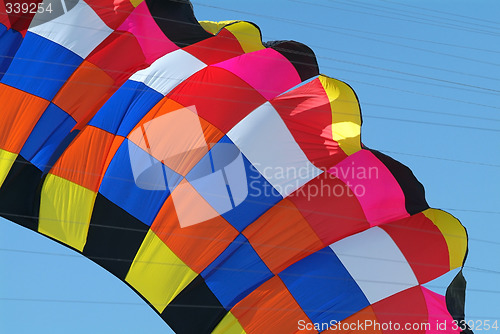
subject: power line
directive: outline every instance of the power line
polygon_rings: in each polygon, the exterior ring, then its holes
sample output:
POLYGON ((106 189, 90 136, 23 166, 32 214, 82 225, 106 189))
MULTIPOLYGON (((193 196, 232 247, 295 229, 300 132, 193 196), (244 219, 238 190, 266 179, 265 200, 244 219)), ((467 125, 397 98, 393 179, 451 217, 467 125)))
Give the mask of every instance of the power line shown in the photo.
MULTIPOLYGON (((434 80, 443 82, 452 83, 452 84, 464 86, 482 90, 494 92, 500 92, 500 91, 494 89, 470 85, 459 82, 452 81, 435 78, 423 76, 415 74, 403 72, 385 68, 376 67, 369 65, 351 62, 348 62, 358 66, 362 66, 369 67, 381 70, 395 72, 400 74, 421 77, 430 80, 434 80)), ((336 61, 340 61, 342 60, 340 60, 326 57, 317 57, 319 58, 336 61)), ((458 87, 453 87, 443 86, 446 87, 451 88, 458 89, 458 87)), ((403 80, 401 79, 395 79, 398 80, 403 80)), ((346 62, 348 61, 342 61, 342 62, 346 62)))
MULTIPOLYGON (((477 86, 449 80, 441 79, 423 75, 396 70, 388 68, 371 65, 350 61, 345 60, 341 60, 329 57, 324 57, 322 58, 338 62, 346 63, 373 69, 409 76, 420 78, 428 80, 449 83, 460 86, 482 90, 487 92, 500 93, 500 90, 484 87, 477 86)), ((441 86, 444 87, 457 89, 457 87, 447 86, 441 86)), ((500 96, 499 94, 492 94, 496 96, 500 96)))
MULTIPOLYGON (((272 16, 256 13, 220 7, 201 3, 196 3, 199 5, 205 7, 219 9, 226 11, 249 15, 264 18, 269 20, 278 21, 295 24, 301 26, 318 30, 332 32, 336 32, 335 29, 340 30, 353 31, 360 32, 364 34, 377 34, 372 32, 352 29, 348 28, 329 25, 306 22, 292 19, 288 19, 272 16)), ((462 59, 477 63, 482 63, 494 66, 500 66, 500 64, 491 62, 484 61, 472 58, 463 57, 452 54, 440 52, 434 50, 416 47, 382 40, 371 38, 365 36, 347 33, 343 33, 344 35, 378 42, 421 51, 423 52, 442 55, 455 58, 462 59)), ((391 35, 381 34, 382 35, 390 36, 391 35)))
MULTIPOLYGON (((500 27, 488 26, 481 23, 472 23, 465 21, 456 19, 446 18, 442 16, 433 15, 427 14, 423 14, 412 11, 400 9, 397 9, 393 7, 377 5, 360 1, 353 0, 349 2, 338 0, 334 0, 335 3, 341 2, 342 4, 347 5, 353 7, 359 7, 361 3, 362 8, 393 14, 400 15, 400 13, 408 13, 413 15, 405 15, 408 17, 414 18, 435 23, 443 24, 442 20, 446 20, 456 22, 461 25, 446 23, 447 24, 459 28, 463 27, 463 24, 486 28, 494 30, 489 33, 495 33, 495 30, 500 30, 500 27), (427 18, 430 17, 436 18, 440 21, 431 20, 427 18), (379 8, 384 8, 387 10, 382 10, 379 8), (353 5, 353 3, 357 4, 359 5, 353 5), (418 17, 422 15, 425 17, 418 17)), ((475 27, 467 28, 468 29, 472 29, 475 27)), ((332 2, 331 0, 328 2, 332 2)))
POLYGON ((500 24, 496 21, 487 20, 482 18, 478 18, 470 16, 460 15, 462 14, 451 13, 446 11, 442 11, 434 9, 430 9, 417 6, 411 4, 407 2, 403 4, 399 2, 395 1, 385 0, 378 0, 380 1, 388 3, 392 3, 401 6, 410 7, 425 11, 439 13, 445 14, 449 16, 455 16, 478 21, 492 23, 496 25, 500 24))
MULTIPOLYGON (((451 83, 458 85, 469 86, 477 89, 481 89, 483 91, 477 91, 470 88, 450 86, 441 84, 421 81, 413 80, 406 78, 390 76, 376 73, 372 73, 331 66, 322 66, 325 68, 333 69, 351 73, 355 73, 364 75, 373 76, 379 78, 384 78, 392 80, 403 81, 406 83, 415 83, 423 85, 430 86, 452 89, 470 92, 478 94, 484 94, 496 96, 500 96, 500 95, 489 91, 490 89, 477 86, 462 84, 455 82, 451 83)), ((421 77, 421 76, 408 73, 403 75, 421 77)), ((437 81, 441 81, 445 82, 446 80, 435 79, 437 81)), ((382 71, 386 71, 391 72, 391 70, 387 70, 381 69, 382 71)), ((346 62, 348 61, 338 60, 341 62, 346 62)), ((357 65, 367 67, 363 64, 357 65)), ((426 77, 431 80, 435 80, 428 77, 426 77)))
MULTIPOLYGON (((74 258, 87 258, 91 260, 122 261, 132 262, 132 260, 120 258, 88 256, 81 253, 71 254, 29 250, 18 249, 0 248, 0 252, 8 252, 26 254, 31 254, 47 256, 67 257, 74 258)), ((440 266, 426 263, 406 262, 374 257, 357 256, 350 254, 340 254, 346 257, 359 258, 364 259, 400 263, 407 263, 415 265, 433 267, 438 267, 447 268, 450 266, 440 266)), ((491 274, 500 275, 500 271, 464 265, 463 268, 469 270, 491 274)), ((153 264, 183 266, 178 264, 161 261, 148 261, 142 260, 134 262, 140 263, 153 264)), ((313 253, 329 254, 320 250, 313 253)), ((427 284, 441 277, 441 276, 428 282, 422 284, 427 284)), ((245 272, 248 270, 241 269, 240 272, 245 272)), ((383 281, 386 283, 395 283, 390 281, 383 281)), ((290 247, 286 247, 292 250, 295 250, 290 247)), ((280 249, 284 247, 276 247, 280 249)), ((217 267, 218 269, 224 267, 217 267)), ((453 271, 451 270, 447 272, 453 271)))
MULTIPOLYGON (((500 109, 500 107, 493 106, 455 99, 448 98, 440 96, 425 94, 414 91, 402 90, 397 88, 373 84, 361 81, 348 80, 348 81, 357 82, 393 90, 403 91, 419 95, 424 95, 447 100, 476 105, 489 108, 500 109)), ((352 62, 339 60, 343 62, 361 66, 379 69, 385 71, 389 71, 398 73, 398 71, 352 62)), ((55 62, 51 62, 29 59, 18 58, 27 61, 29 61, 52 64, 58 64, 58 65, 74 67, 67 64, 62 64, 55 62)), ((423 77, 439 81, 445 81, 459 85, 470 86, 476 88, 488 90, 488 88, 479 87, 471 85, 467 85, 456 82, 437 79, 435 78, 423 77)), ((325 67, 351 72, 377 76, 383 76, 381 75, 373 74, 365 72, 335 68, 330 66, 325 67)), ((29 76, 25 74, 17 74, 15 75, 33 79, 47 79, 44 77, 29 76)), ((500 121, 495 119, 473 116, 470 118, 484 119, 498 121, 500 121)), ((84 84, 92 86, 99 86, 99 84, 85 82, 84 84)), ((170 77, 159 76, 157 74, 154 78, 170 79, 170 77)), ((404 79, 385 76, 385 77, 396 80, 409 80, 404 79)), ((52 79, 52 81, 66 82, 66 80, 58 79, 52 79)), ((121 85, 114 85, 109 88, 119 88, 121 85)), ((447 88, 462 89, 464 88, 445 86, 447 88)), ((399 73, 407 75, 414 75, 410 73, 400 72, 399 73)), ((130 74, 129 72, 113 71, 114 72, 130 74)), ((486 129, 486 131, 497 131, 493 129, 486 129)), ((338 59, 329 58, 330 60, 339 61, 338 59)), ((450 113, 441 113, 443 114, 454 115, 450 113)), ((417 83, 428 84, 428 83, 417 82, 417 83)), ((221 87, 225 85, 217 84, 221 87)), ((459 116, 462 117, 469 117, 467 116, 459 116)), ((413 76, 422 77, 418 75, 413 76)), ((12 76, 14 74, 8 74, 12 76)), ((229 87, 227 84, 225 87, 229 87)))
MULTIPOLYGON (((302 208, 301 213, 315 213, 325 217, 348 219, 353 221, 366 222, 366 220, 359 218, 337 214, 317 211, 302 208)), ((377 226, 391 225, 400 229, 419 232, 436 235, 442 235, 441 232, 427 230, 423 231, 419 228, 407 226, 393 225, 394 221, 401 219, 401 218, 385 222, 377 226)), ((92 224, 96 227, 101 227, 113 230, 121 230, 141 233, 145 232, 141 229, 137 229, 118 226, 111 226, 99 224, 92 224)), ((44 218, 47 220, 51 220, 55 222, 62 222, 66 223, 87 225, 88 222, 75 221, 66 219, 44 218)), ((13 214, 6 212, 1 213, 1 215, 12 217, 38 219, 38 217, 30 215, 25 215, 13 214)), ((480 239, 468 237, 469 240, 496 245, 500 245, 500 242, 493 241, 484 239, 480 239)), ((339 235, 339 240, 355 235, 369 229, 369 228, 362 231, 353 231, 353 233, 348 235, 339 235)), ((189 236, 189 238, 204 240, 214 240, 216 238, 199 236, 189 236)), ((278 203, 272 207, 278 207, 289 210, 288 206, 283 206, 278 203)), ((460 238, 464 238, 463 235, 457 235, 448 233, 445 235, 460 238)), ((263 202, 255 199, 248 201, 257 204, 262 204, 263 202)), ((178 234, 175 232, 166 233, 173 236, 178 234)), ((260 246, 271 246, 275 247, 277 245, 267 245, 263 244, 260 246)), ((223 241, 230 242, 235 241, 232 239, 230 240, 221 240, 223 241)), ((34 231, 36 232, 41 234, 39 231, 34 231)), ((303 249, 295 249, 299 251, 303 249)))
MULTIPOLYGON (((0 300, 8 301, 25 302, 63 303, 72 304, 76 303, 79 304, 101 304, 118 305, 141 306, 146 304, 146 300, 144 303, 132 302, 108 301, 101 301, 61 299, 26 298, 0 297, 0 300)), ((240 309, 245 310, 287 311, 297 310, 295 308, 269 307, 267 308, 255 307, 239 307, 240 309)), ((192 308, 194 307, 208 309, 215 309, 219 307, 202 304, 171 304, 170 307, 181 308, 192 308)), ((403 316, 420 316, 425 317, 429 314, 393 312, 376 312, 380 315, 403 316)), ((343 310, 337 310, 333 311, 330 309, 307 309, 300 308, 305 312, 321 312, 325 314, 331 313, 332 314, 337 314, 343 312, 343 310)), ((467 318, 475 319, 500 320, 500 318, 492 317, 485 317, 484 315, 478 316, 471 316, 467 315, 467 318)), ((499 291, 475 290, 479 292, 490 293, 500 293, 499 291)), ((152 308, 154 312, 159 313, 153 306, 152 308)), ((307 318, 312 324, 313 321, 307 318)), ((390 296, 386 298, 392 297, 390 296)), ((307 315, 303 316, 307 317, 307 315)))
MULTIPOLYGON (((495 36, 499 36, 500 34, 497 32, 485 30, 464 27, 458 24, 446 23, 441 22, 423 18, 416 18, 413 16, 402 14, 398 14, 398 16, 391 16, 380 14, 376 14, 372 12, 367 12, 356 10, 339 7, 337 6, 327 5, 319 3, 315 3, 298 0, 290 0, 290 1, 304 4, 333 9, 356 13, 385 18, 401 21, 422 24, 430 25, 438 27, 464 31, 486 35, 495 36)), ((378 9, 368 8, 372 11, 375 10, 383 13, 388 11, 378 9)))
POLYGON ((500 129, 483 128, 470 126, 461 125, 457 125, 444 123, 440 123, 424 121, 417 120, 401 119, 394 118, 390 117, 377 116, 371 115, 363 115, 364 118, 372 118, 388 120, 394 121, 405 122, 423 124, 448 127, 459 128, 478 130, 484 131, 499 132, 500 132, 500 129))
MULTIPOLYGON (((490 80, 499 81, 498 77, 494 77, 481 75, 476 73, 470 73, 458 71, 451 69, 432 66, 409 62, 393 59, 358 53, 350 51, 342 50, 338 49, 330 48, 323 46, 309 44, 307 45, 313 47, 316 49, 323 49, 329 51, 338 52, 357 56, 366 58, 375 59, 400 64, 413 66, 423 68, 457 74, 465 76, 473 77, 477 78, 490 80)), ((324 59, 329 60, 331 59, 323 56, 317 56, 318 59, 324 59)))
POLYGON ((444 115, 453 117, 457 117, 469 119, 487 120, 488 121, 500 122, 500 119, 491 118, 479 116, 471 115, 465 115, 446 112, 442 112, 438 111, 422 109, 408 107, 400 106, 388 105, 377 103, 373 103, 365 101, 360 101, 360 105, 369 105, 374 107, 389 108, 401 110, 413 111, 418 112, 435 114, 440 115, 444 115))
POLYGON ((404 120, 402 121, 406 121, 408 120, 404 120))
MULTIPOLYGON (((417 157, 430 159, 447 161, 468 164, 479 165, 483 166, 499 168, 500 166, 500 165, 484 163, 480 162, 471 161, 463 160, 451 159, 447 158, 439 157, 424 155, 415 154, 404 152, 400 152, 382 149, 378 149, 376 150, 385 153, 394 154, 398 154, 417 157)), ((450 209, 453 210, 459 210, 460 212, 460 209, 450 209)), ((500 212, 490 212, 493 213, 500 213, 500 212)))
POLYGON ((410 90, 392 87, 387 86, 378 84, 370 83, 358 80, 348 79, 342 79, 340 76, 340 80, 348 82, 355 82, 376 87, 383 88, 391 90, 399 91, 413 94, 418 95, 436 98, 438 99, 466 104, 484 107, 485 108, 496 109, 500 109, 500 107, 473 102, 457 99, 445 97, 437 95, 430 94, 418 92, 410 90))
MULTIPOLYGON (((348 80, 351 82, 356 82, 364 84, 383 88, 392 90, 401 91, 418 95, 426 96, 463 103, 482 106, 489 108, 500 109, 500 107, 491 106, 462 100, 447 98, 446 97, 422 93, 415 91, 405 90, 397 88, 375 84, 357 80, 348 80)), ((449 124, 444 123, 428 122, 426 120, 425 124, 431 124, 441 126, 475 129, 485 131, 500 132, 500 130, 496 129, 449 124)), ((233 100, 221 98, 215 98, 214 96, 213 100, 231 101, 235 102, 253 104, 252 102, 247 102, 239 100, 233 100)), ((48 80, 44 77, 30 76, 24 74, 15 76, 21 76, 25 78, 48 80)), ((422 121, 407 120, 394 118, 387 118, 395 121, 410 122, 422 123, 422 121)), ((91 86, 101 86, 108 87, 109 86, 92 83, 81 82, 80 83, 91 86)), ((487 120, 500 121, 500 120, 482 117, 473 116, 469 118, 483 119, 487 120)), ((224 87, 230 87, 230 85, 207 83, 209 84, 224 87)), ((193 95, 176 93, 177 95, 186 96, 197 97, 197 95, 193 95)), ((371 118, 383 118, 378 116, 363 115, 364 117, 371 118)), ((66 82, 66 80, 56 79, 49 79, 52 81, 66 82)), ((121 87, 121 85, 114 85, 109 87, 113 89, 121 87)), ((464 117, 468 118, 470 116, 451 114, 460 117, 464 117)), ((169 77, 155 76, 158 78, 165 79, 169 79, 169 77)), ((241 88, 244 90, 253 90, 253 88, 241 88)), ((356 72, 356 71, 341 69, 345 71, 356 72)), ((364 73, 362 74, 375 75, 375 74, 364 73)), ((397 108, 392 106, 386 106, 390 108, 397 108)), ((440 113, 442 114, 446 114, 450 115, 450 113, 440 113)), ((383 104, 378 106, 384 106, 383 104)), ((418 110, 417 108, 412 110, 418 110)), ((438 113, 437 111, 432 113, 438 113)))
MULTIPOLYGON (((385 119, 389 119, 398 121, 415 122, 415 121, 400 119, 385 118, 385 119)), ((425 124, 445 125, 446 126, 453 126, 453 125, 437 123, 425 122, 425 124)), ((469 127, 469 128, 485 130, 490 131, 496 131, 498 130, 492 129, 486 129, 473 127, 469 127)), ((377 117, 378 116, 364 116, 367 117, 373 117, 377 118, 377 117)), ((459 126, 457 127, 461 127, 463 126, 459 126)), ((379 118, 381 118, 382 117, 378 117, 379 118)))

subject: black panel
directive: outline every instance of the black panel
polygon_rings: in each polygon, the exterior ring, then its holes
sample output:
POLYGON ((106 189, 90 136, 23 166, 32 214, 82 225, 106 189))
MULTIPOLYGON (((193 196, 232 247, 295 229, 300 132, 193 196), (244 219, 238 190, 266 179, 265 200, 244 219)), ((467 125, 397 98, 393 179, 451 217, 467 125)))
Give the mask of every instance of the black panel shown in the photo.
POLYGON ((3 184, 0 188, 0 215, 5 218, 17 223, 32 230, 37 230, 38 226, 39 188, 41 184, 42 173, 39 169, 19 155, 13 164, 3 184))
POLYGON ((202 277, 198 276, 171 302, 163 312, 161 316, 175 332, 179 334, 206 333, 211 333, 212 331, 228 312, 224 308, 206 284, 202 277))
POLYGON ((264 44, 264 45, 277 51, 287 58, 295 67, 302 81, 304 81, 315 76, 319 75, 319 69, 316 57, 313 51, 307 46, 301 43, 294 41, 271 41, 264 44))
POLYGON ((87 242, 83 250, 83 254, 119 278, 124 280, 134 258, 142 243, 149 229, 147 225, 135 218, 99 193, 96 199, 88 233, 87 242))
POLYGON ((406 211, 411 215, 421 212, 429 208, 425 198, 425 191, 423 186, 417 179, 409 168, 390 157, 380 152, 370 149, 371 152, 388 168, 399 184, 404 194, 406 211))
MULTIPOLYGON (((465 317, 465 298, 466 282, 461 269, 447 289, 446 294, 446 302, 448 310, 453 318, 458 324, 462 324, 465 317)), ((467 328, 460 333, 468 334, 473 333, 467 325, 467 328)))
POLYGON ((145 0, 151 14, 160 28, 167 37, 179 47, 184 47, 198 42, 205 39, 213 36, 213 35, 204 30, 195 18, 192 6, 189 0, 145 0))

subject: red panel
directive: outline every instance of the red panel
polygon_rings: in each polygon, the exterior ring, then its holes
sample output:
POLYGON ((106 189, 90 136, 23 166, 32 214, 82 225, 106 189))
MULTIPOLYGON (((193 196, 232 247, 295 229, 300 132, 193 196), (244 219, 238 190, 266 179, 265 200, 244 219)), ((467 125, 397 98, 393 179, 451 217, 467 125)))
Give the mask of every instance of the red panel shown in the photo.
POLYGON ((389 234, 398 246, 408 261, 414 272, 420 284, 428 282, 444 274, 449 271, 449 256, 447 244, 445 239, 436 225, 426 217, 423 213, 391 223, 380 226, 389 234))
POLYGON ((323 173, 300 188, 288 197, 296 206, 326 246, 345 237, 364 230, 370 227, 366 219, 360 203, 346 184, 329 173, 323 173))
POLYGON ((0 24, 3 24, 8 29, 12 28, 11 27, 11 24, 9 18, 9 17, 6 12, 5 2, 4 1, 0 1, 0 24))
POLYGON ((124 82, 136 71, 146 67, 145 58, 140 45, 134 35, 128 32, 114 32, 107 38, 87 57, 87 61, 99 67, 115 80, 116 84, 120 85, 124 82))
POLYGON ((117 29, 121 24, 130 14, 135 8, 131 3, 130 0, 85 0, 85 1, 109 27, 113 29, 117 29))
POLYGON ((239 42, 232 33, 225 29, 222 29, 218 35, 204 40, 192 45, 185 47, 184 50, 208 65, 215 64, 240 55, 244 53, 239 42))
POLYGON ((266 102, 265 98, 244 81, 228 71, 220 68, 209 66, 203 70, 199 71, 181 84, 170 94, 170 98, 185 106, 195 106, 199 116, 211 123, 221 130, 226 133, 235 125, 256 108, 266 102))
POLYGON ((298 144, 312 163, 319 168, 329 169, 342 160, 347 156, 332 137, 332 112, 330 103, 323 87, 318 78, 308 83, 278 97, 270 101, 282 118, 298 144))
MULTIPOLYGON (((27 13, 23 13, 19 14, 13 13, 7 14, 10 25, 5 25, 8 27, 20 32, 22 35, 24 37, 29 26, 35 14, 30 11, 27 13)), ((28 4, 28 9, 33 8, 32 6, 42 2, 42 0, 4 0, 5 6, 11 4, 14 11, 17 6, 22 6, 28 4)), ((5 12, 3 8, 0 8, 0 16, 3 16, 5 12)))
POLYGON ((384 334, 425 334, 426 330, 421 326, 428 323, 428 312, 425 299, 420 286, 416 286, 387 298, 372 305, 374 311, 380 325, 385 327, 382 328, 384 334), (387 328, 391 324, 391 328, 387 328), (400 329, 396 330, 398 326, 400 329))

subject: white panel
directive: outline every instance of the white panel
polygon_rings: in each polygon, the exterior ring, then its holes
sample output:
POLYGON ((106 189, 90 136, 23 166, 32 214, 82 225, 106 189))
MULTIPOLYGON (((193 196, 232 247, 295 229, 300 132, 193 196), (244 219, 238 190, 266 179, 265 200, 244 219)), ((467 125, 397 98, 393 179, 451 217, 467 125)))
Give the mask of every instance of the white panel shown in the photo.
POLYGON ((227 133, 228 137, 239 147, 242 152, 256 168, 283 197, 285 197, 315 177, 323 172, 310 162, 295 140, 278 113, 270 103, 266 102, 247 116, 227 133))
POLYGON ((410 266, 402 253, 392 239, 385 231, 378 227, 373 227, 363 232, 344 239, 333 244, 330 247, 336 254, 360 287, 371 304, 411 287, 418 285, 418 282, 410 266))
POLYGON ((111 34, 113 30, 107 26, 93 10, 84 1, 80 1, 77 5, 68 12, 48 22, 29 29, 30 32, 37 34, 63 46, 72 51, 84 59, 105 39, 111 34))
POLYGON ((208 66, 187 52, 181 49, 178 49, 158 59, 149 67, 137 72, 130 77, 130 80, 141 82, 153 89, 164 95, 168 94, 175 87, 190 76, 208 66))

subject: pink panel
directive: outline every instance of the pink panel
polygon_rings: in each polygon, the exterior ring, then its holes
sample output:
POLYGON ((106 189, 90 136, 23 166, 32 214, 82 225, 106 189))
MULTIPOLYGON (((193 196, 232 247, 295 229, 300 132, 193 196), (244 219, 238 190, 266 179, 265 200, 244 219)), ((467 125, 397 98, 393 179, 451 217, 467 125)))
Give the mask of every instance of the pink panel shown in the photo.
POLYGON ((360 202, 366 217, 371 226, 381 225, 380 224, 409 216, 405 208, 405 199, 403 191, 394 177, 384 164, 377 159, 369 150, 361 150, 343 160, 328 171, 343 181, 353 192, 360 202))
POLYGON ((165 36, 152 17, 147 6, 145 1, 138 5, 127 19, 122 24, 117 30, 120 31, 127 31, 133 34, 138 41, 142 49, 148 64, 150 64, 160 57, 171 51, 178 49, 179 47, 177 46, 165 36))
POLYGON ((226 69, 238 76, 264 96, 268 101, 289 89, 295 86, 301 82, 299 75, 293 65, 282 55, 278 52, 272 49, 264 49, 258 51, 242 55, 220 63, 213 66, 215 66, 226 69))
POLYGON ((429 290, 423 287, 421 287, 424 296, 428 311, 428 321, 430 329, 426 330, 426 334, 431 334, 456 333, 460 333, 460 329, 453 330, 457 327, 453 322, 453 319, 449 313, 447 309, 446 304, 445 297, 429 290))

